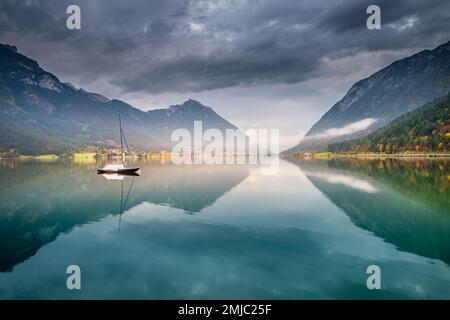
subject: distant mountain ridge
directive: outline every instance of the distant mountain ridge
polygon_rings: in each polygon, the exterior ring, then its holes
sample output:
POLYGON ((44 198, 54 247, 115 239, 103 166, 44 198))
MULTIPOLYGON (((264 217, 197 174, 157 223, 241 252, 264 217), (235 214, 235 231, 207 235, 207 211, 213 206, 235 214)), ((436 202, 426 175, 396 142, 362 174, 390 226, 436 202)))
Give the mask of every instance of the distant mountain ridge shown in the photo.
POLYGON ((290 152, 309 150, 315 151, 324 149, 331 143, 344 141, 364 135, 387 124, 396 118, 419 107, 432 100, 446 95, 450 92, 450 41, 432 50, 425 50, 404 59, 396 61, 390 65, 353 85, 343 98, 338 102, 315 123, 298 145, 288 150, 290 152))
POLYGON ((202 121, 204 129, 215 128, 222 130, 238 128, 221 117, 212 109, 192 99, 180 105, 145 112, 117 99, 111 100, 99 94, 76 88, 69 83, 63 83, 57 77, 41 68, 37 62, 17 52, 17 47, 0 44, 0 135, 0 150, 16 149, 23 154, 52 153, 59 153, 80 148, 105 147, 117 146, 119 142, 118 125, 118 116, 119 112, 131 147, 149 151, 169 150, 173 144, 170 140, 172 129, 181 128, 192 130, 194 120, 202 121))

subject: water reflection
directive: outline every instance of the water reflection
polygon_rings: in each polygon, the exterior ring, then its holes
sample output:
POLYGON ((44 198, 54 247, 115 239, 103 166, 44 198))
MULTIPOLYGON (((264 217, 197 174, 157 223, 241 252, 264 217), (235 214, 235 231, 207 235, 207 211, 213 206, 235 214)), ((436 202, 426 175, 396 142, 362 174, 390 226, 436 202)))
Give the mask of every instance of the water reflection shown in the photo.
POLYGON ((127 207, 127 203, 129 198, 130 193, 132 189, 136 176, 140 176, 137 174, 114 175, 108 174, 104 174, 103 176, 108 180, 112 180, 116 179, 121 181, 120 203, 119 216, 119 227, 118 229, 120 233, 121 221, 122 215, 127 207), (133 178, 132 179, 127 192, 124 200, 124 180, 125 176, 129 176, 133 178))
POLYGON ((96 164, 50 163, 0 163, 0 237, 2 270, 7 272, 0 272, 0 298, 60 298, 229 299, 324 299, 423 298, 449 298, 450 268, 448 261, 450 227, 448 209, 448 162, 423 162, 341 161, 281 162, 279 174, 271 176, 261 175, 259 168, 241 166, 182 166, 141 164, 142 175, 134 179, 126 176, 123 180, 107 180, 96 174, 96 164), (78 264, 83 271, 83 289, 76 292, 67 289, 65 269, 71 264, 78 264), (382 291, 367 290, 366 267, 377 263, 382 269, 382 291))
POLYGON ((68 162, 43 163, 39 162, 2 161, 0 167, 0 272, 11 271, 14 266, 32 256, 45 244, 54 240, 61 233, 67 232, 74 227, 102 219, 110 214, 119 216, 126 209, 123 202, 118 213, 117 209, 120 199, 120 184, 130 183, 130 188, 126 196, 126 206, 130 208, 145 202, 176 208, 190 214, 198 213, 206 207, 211 205, 225 193, 243 181, 248 176, 248 168, 243 166, 221 167, 196 166, 190 167, 141 163, 143 175, 135 181, 130 177, 122 177, 118 180, 108 180, 95 172, 96 165, 78 165, 68 162), (131 190, 131 183, 135 184, 131 190))
POLYGON ((400 249, 426 257, 439 259, 450 265, 450 183, 448 179, 450 162, 446 160, 415 160, 387 159, 381 160, 339 159, 327 160, 299 160, 295 162, 307 176, 309 180, 337 206, 344 211, 355 225, 371 232, 400 249))

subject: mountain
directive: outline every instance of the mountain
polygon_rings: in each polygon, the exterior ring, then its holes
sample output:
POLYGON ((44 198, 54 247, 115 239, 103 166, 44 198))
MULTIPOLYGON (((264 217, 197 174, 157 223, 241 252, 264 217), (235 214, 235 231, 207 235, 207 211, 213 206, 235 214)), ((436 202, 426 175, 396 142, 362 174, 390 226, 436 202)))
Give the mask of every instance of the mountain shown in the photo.
POLYGON ((198 115, 201 114, 204 119, 206 119, 209 125, 220 130, 224 130, 228 128, 236 128, 235 126, 222 118, 211 108, 203 105, 197 101, 191 99, 180 105, 173 105, 165 109, 159 109, 151 110, 147 112, 155 123, 163 124, 166 127, 172 128, 187 127, 192 126, 193 122, 198 119, 198 115))
POLYGON ((309 150, 324 150, 328 144, 358 137, 382 127, 394 119, 421 106, 426 103, 436 98, 444 96, 450 92, 450 41, 432 50, 424 50, 412 56, 395 62, 365 79, 361 80, 354 84, 341 100, 334 105, 307 133, 298 145, 288 150, 290 152, 309 150))
POLYGON ((237 129, 234 125, 222 118, 213 109, 191 99, 180 105, 144 112, 120 100, 109 99, 99 94, 79 89, 68 83, 63 83, 54 75, 42 69, 37 62, 17 52, 17 47, 0 44, 0 133, 3 137, 0 141, 0 150, 16 149, 23 154, 50 153, 59 153, 81 148, 118 146, 120 137, 118 131, 118 114, 120 113, 124 129, 131 147, 151 151, 167 150, 171 148, 170 134, 174 128, 185 128, 192 131, 194 120, 203 121, 203 129, 214 128, 224 130, 228 128, 237 129))
POLYGON ((326 149, 334 152, 349 151, 389 152, 408 151, 450 151, 450 94, 444 97, 428 103, 421 107, 396 119, 387 125, 365 136, 355 139, 332 144, 326 149))
POLYGON ((221 117, 210 107, 205 106, 196 100, 190 99, 180 105, 173 105, 165 109, 157 109, 148 111, 149 123, 152 127, 157 128, 158 131, 162 136, 170 138, 171 133, 178 128, 185 128, 192 132, 194 127, 194 121, 201 120, 202 122, 202 129, 204 131, 210 128, 214 128, 219 130, 224 133, 226 129, 237 129, 237 127, 221 117))

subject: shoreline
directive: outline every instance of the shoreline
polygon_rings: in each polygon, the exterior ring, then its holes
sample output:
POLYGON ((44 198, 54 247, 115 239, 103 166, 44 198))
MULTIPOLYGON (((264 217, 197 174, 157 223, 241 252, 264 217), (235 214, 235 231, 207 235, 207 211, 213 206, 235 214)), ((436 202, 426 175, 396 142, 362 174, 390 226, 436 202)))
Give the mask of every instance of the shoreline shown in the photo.
POLYGON ((397 153, 393 154, 381 153, 340 153, 322 152, 317 153, 311 153, 295 154, 291 154, 290 157, 300 159, 321 159, 346 158, 372 159, 450 159, 450 153, 397 153))
POLYGON ((450 154, 442 153, 438 153, 416 154, 403 153, 391 154, 379 154, 373 153, 375 154, 333 154, 332 158, 333 157, 338 158, 391 158, 411 158, 434 159, 438 159, 436 158, 443 159, 450 159, 450 154))

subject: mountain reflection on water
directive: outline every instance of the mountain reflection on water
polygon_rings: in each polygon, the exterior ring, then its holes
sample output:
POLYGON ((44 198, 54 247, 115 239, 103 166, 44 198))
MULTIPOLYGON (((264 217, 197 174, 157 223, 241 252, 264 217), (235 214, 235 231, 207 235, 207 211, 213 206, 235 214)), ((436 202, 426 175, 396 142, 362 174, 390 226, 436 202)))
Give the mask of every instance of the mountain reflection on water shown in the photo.
POLYGON ((304 299, 450 298, 450 259, 449 160, 335 160, 281 161, 277 175, 262 175, 258 166, 179 166, 149 162, 138 163, 142 170, 141 176, 109 181, 95 172, 97 164, 81 164, 70 162, 38 162, 0 161, 0 298, 15 299, 137 298, 144 299, 304 299), (72 264, 78 264, 82 271, 82 291, 68 290, 66 286, 66 267, 72 264), (373 264, 379 265, 382 273, 382 290, 368 290, 366 268, 373 264))
POLYGON ((5 161, 0 164, 0 271, 9 271, 17 264, 34 255, 39 248, 56 238, 60 233, 69 231, 75 226, 89 223, 100 220, 110 214, 118 215, 126 209, 121 203, 121 183, 126 191, 128 209, 145 202, 168 206, 184 210, 187 214, 194 214, 211 205, 225 193, 245 179, 248 174, 248 169, 240 166, 196 166, 188 168, 172 165, 143 164, 143 174, 138 177, 124 176, 120 179, 109 180, 95 173, 96 165, 74 165, 69 162, 59 162, 51 163, 31 161, 24 162, 16 161, 5 161), (132 188, 129 187, 133 179, 135 180, 132 188))
POLYGON ((301 160, 295 161, 311 182, 332 202, 346 213, 355 225, 371 232, 402 250, 450 263, 450 160, 433 160, 389 159, 373 160, 351 159, 333 159, 328 161, 312 160, 301 160))

